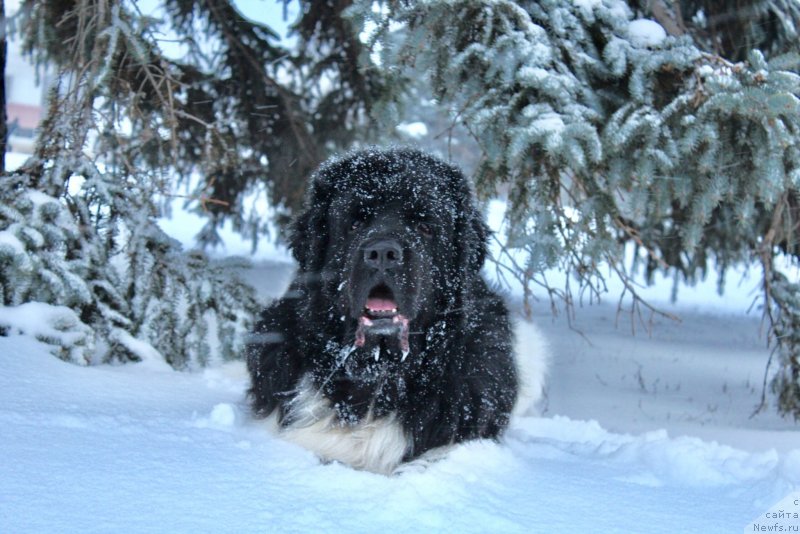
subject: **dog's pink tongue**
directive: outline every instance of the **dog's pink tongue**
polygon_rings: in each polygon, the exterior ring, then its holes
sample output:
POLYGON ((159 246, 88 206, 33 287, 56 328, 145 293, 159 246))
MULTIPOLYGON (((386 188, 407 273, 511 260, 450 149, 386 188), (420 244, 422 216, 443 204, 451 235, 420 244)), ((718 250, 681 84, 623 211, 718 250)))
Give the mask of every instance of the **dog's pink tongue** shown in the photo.
POLYGON ((378 311, 391 311, 396 309, 397 305, 394 301, 389 299, 373 298, 369 298, 366 303, 366 307, 371 310, 378 311))

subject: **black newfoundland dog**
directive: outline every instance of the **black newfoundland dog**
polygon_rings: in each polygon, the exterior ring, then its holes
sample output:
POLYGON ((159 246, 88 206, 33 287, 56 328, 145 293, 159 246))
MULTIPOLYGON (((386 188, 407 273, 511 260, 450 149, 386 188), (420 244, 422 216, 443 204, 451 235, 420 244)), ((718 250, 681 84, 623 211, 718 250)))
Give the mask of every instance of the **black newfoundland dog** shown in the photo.
POLYGON ((281 435, 314 451, 324 459, 341 461, 357 468, 386 473, 432 449, 470 439, 498 437, 507 425, 519 391, 518 369, 512 352, 512 334, 507 309, 479 274, 486 254, 487 227, 475 205, 467 180, 458 169, 412 148, 360 151, 326 162, 313 177, 304 210, 294 221, 289 244, 300 267, 286 295, 264 311, 245 351, 252 384, 249 393, 256 416, 270 417, 281 435))

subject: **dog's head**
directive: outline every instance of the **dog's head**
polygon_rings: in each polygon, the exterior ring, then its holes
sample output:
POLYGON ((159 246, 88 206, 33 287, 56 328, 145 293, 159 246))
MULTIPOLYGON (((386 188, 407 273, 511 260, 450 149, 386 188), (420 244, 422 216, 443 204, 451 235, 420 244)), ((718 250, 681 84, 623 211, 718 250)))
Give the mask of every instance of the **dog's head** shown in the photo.
POLYGON ((382 340, 391 343, 405 353, 409 350, 409 332, 423 331, 440 317, 458 307, 466 278, 478 274, 485 258, 487 229, 474 203, 469 185, 462 173, 452 166, 419 151, 407 149, 357 151, 324 164, 312 179, 305 207, 293 224, 290 240, 292 251, 299 264, 301 278, 319 298, 311 304, 325 309, 330 321, 346 322, 357 346, 369 346, 382 340))

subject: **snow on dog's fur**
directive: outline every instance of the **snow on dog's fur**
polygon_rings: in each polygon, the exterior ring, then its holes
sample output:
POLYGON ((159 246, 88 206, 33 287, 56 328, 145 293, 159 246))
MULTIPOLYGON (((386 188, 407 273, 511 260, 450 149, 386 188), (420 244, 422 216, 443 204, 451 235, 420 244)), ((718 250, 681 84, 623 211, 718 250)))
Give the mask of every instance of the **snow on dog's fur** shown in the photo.
POLYGON ((466 440, 500 437, 512 412, 523 413, 540 396, 545 368, 544 347, 536 330, 524 328, 525 359, 514 359, 512 331, 506 307, 479 274, 486 255, 487 228, 475 206, 469 186, 461 171, 419 151, 405 149, 359 151, 325 163, 312 179, 305 208, 294 222, 289 243, 300 267, 286 295, 264 311, 248 345, 246 356, 252 383, 249 393, 255 415, 272 418, 280 435, 314 451, 324 459, 341 461, 357 468, 389 474, 402 462, 416 459, 430 450, 466 440))

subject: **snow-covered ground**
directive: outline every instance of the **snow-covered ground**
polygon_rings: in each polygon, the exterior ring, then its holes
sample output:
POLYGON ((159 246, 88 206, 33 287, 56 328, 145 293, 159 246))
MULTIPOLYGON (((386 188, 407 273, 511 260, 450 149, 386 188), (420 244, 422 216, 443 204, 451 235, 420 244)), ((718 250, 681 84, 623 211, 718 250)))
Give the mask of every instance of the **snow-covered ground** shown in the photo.
MULTIPOLYGON (((758 311, 747 312, 757 280, 745 277, 723 297, 716 295, 714 280, 682 293, 682 305, 669 304, 667 284, 649 291, 652 300, 683 319, 680 323, 655 317, 648 332, 638 324, 633 336, 628 316, 617 317, 616 302, 579 309, 571 325, 564 314, 554 319, 540 302, 534 318, 551 342, 553 359, 543 416, 516 419, 501 443, 475 442, 458 446, 439 462, 392 477, 356 471, 337 464, 320 464, 311 453, 270 436, 262 424, 250 419, 243 399, 247 381, 241 362, 194 373, 178 373, 155 361, 135 365, 79 367, 55 359, 41 343, 24 336, 0 337, 0 532, 371 532, 375 531, 516 532, 755 532, 750 522, 759 517, 759 526, 785 525, 784 531, 800 531, 800 519, 772 518, 765 513, 775 503, 800 489, 800 425, 778 417, 772 408, 750 417, 760 398, 768 350, 758 311)), ((282 293, 293 271, 285 249, 263 249, 248 276, 265 301, 282 293)), ((186 243, 198 226, 183 215, 164 226, 186 243)), ((792 499, 780 510, 800 514, 792 499)), ((244 252, 247 246, 232 244, 226 252, 244 252)), ((520 307, 512 288, 510 305, 520 307)))
MULTIPOLYGON (((741 313, 680 310, 683 323, 656 321, 650 334, 631 335, 625 322, 615 327, 615 308, 600 306, 580 310, 572 330, 564 318, 536 317, 550 339, 554 357, 545 416, 517 419, 501 443, 477 442, 459 446, 440 462, 393 477, 362 473, 337 464, 322 465, 309 452, 271 437, 263 426, 249 418, 242 396, 247 382, 242 364, 235 363, 197 373, 180 373, 155 364, 79 367, 57 360, 38 342, 22 336, 0 338, 0 532, 254 532, 335 531, 560 532, 736 532, 789 493, 800 489, 800 430, 768 411, 748 418, 758 401, 766 356, 759 318, 741 313)), ((292 271, 289 264, 264 261, 251 273, 265 298, 281 293, 292 271)))

